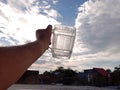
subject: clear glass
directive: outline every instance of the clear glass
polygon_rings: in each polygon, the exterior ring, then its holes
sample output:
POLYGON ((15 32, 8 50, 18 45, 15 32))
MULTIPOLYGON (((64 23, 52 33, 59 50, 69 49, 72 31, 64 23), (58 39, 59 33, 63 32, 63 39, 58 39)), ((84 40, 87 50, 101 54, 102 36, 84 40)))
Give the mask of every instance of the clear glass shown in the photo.
POLYGON ((72 51, 73 47, 76 34, 76 29, 75 28, 71 26, 59 25, 55 25, 53 31, 52 44, 51 53, 52 51, 52 56, 56 58, 63 59, 69 59, 71 56, 72 51))

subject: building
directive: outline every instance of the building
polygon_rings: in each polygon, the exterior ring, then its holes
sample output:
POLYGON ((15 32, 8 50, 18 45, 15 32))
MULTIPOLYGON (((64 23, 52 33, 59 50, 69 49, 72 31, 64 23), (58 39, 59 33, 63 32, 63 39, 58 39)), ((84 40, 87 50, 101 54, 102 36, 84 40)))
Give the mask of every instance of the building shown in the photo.
POLYGON ((93 78, 94 82, 93 80, 94 84, 94 85, 99 86, 105 86, 110 84, 111 80, 110 73, 109 73, 105 70, 102 68, 93 68, 93 71, 94 75, 93 73, 94 80, 93 78))
POLYGON ((86 85, 91 85, 100 86, 104 86, 109 85, 111 80, 110 73, 109 73, 105 70, 102 68, 92 68, 94 69, 88 69, 83 71, 85 72, 80 72, 78 75, 80 79, 81 82, 79 83, 86 85))
POLYGON ((39 84, 39 73, 40 72, 36 71, 27 70, 16 83, 17 84, 39 84))

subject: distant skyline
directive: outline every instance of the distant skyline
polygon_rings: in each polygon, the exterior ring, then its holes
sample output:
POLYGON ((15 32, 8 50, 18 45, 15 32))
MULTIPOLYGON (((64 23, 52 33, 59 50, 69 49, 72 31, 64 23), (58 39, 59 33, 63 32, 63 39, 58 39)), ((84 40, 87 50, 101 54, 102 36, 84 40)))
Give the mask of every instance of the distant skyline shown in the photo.
POLYGON ((50 24, 54 26, 55 24, 59 24, 70 25, 76 27, 76 31, 77 30, 75 43, 71 59, 65 60, 63 60, 52 58, 51 51, 47 50, 44 55, 37 60, 29 69, 36 69, 40 71, 40 73, 44 72, 46 70, 53 70, 60 66, 62 66, 65 68, 71 68, 75 70, 82 71, 82 70, 91 68, 95 67, 109 69, 113 70, 114 68, 115 67, 120 65, 120 23, 120 10, 119 12, 120 4, 120 0, 0 0, 0 46, 21 45, 35 40, 35 31, 40 28, 46 28, 46 26, 50 24))

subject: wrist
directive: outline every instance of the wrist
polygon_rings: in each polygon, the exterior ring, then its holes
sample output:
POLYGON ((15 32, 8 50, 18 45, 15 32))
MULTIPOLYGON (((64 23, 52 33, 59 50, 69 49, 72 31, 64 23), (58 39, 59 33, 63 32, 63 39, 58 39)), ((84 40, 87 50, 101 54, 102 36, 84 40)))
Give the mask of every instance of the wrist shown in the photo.
POLYGON ((36 45, 39 51, 40 50, 43 54, 49 47, 49 43, 48 45, 45 41, 41 41, 37 40, 35 41, 37 45, 36 45))

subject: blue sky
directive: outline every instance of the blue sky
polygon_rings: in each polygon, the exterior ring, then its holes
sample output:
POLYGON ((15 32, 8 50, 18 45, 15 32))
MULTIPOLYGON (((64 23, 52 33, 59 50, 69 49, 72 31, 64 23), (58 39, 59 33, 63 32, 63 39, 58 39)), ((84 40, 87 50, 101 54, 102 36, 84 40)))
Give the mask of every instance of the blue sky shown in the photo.
POLYGON ((56 24, 61 24, 70 25, 76 27, 76 37, 74 46, 72 56, 70 59, 66 60, 62 60, 53 58, 50 51, 48 49, 44 54, 44 55, 37 60, 29 69, 36 69, 40 71, 40 73, 44 72, 46 70, 53 70, 60 66, 62 66, 66 68, 71 68, 75 70, 81 71, 84 69, 90 69, 94 67, 109 69, 113 69, 120 64, 120 29, 119 31, 120 25, 120 9, 119 11, 120 5, 120 0, 0 0, 0 46, 20 45, 23 44, 34 41, 36 39, 35 36, 35 31, 40 28, 46 28, 47 25, 50 24, 54 26, 56 24))
POLYGON ((63 17, 59 18, 59 21, 63 23, 63 24, 70 25, 74 25, 75 23, 75 19, 77 16, 77 8, 86 1, 88 0, 59 0, 59 2, 55 4, 57 5, 54 6, 61 15, 63 17))

